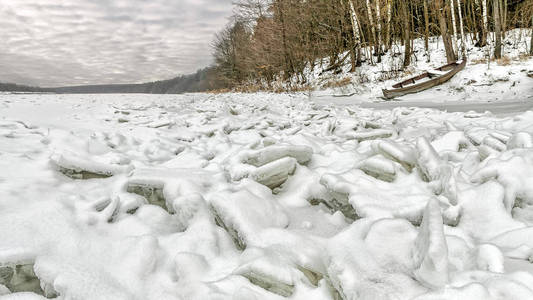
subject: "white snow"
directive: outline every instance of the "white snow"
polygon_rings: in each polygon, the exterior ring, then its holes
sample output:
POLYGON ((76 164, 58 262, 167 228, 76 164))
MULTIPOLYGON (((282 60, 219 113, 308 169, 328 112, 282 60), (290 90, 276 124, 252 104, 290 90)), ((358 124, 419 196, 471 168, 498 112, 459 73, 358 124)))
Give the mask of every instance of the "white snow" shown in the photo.
POLYGON ((297 300, 404 299, 533 299, 533 111, 497 117, 493 113, 447 112, 425 108, 387 107, 375 109, 313 101, 303 94, 249 94, 127 95, 0 95, 0 299, 41 299, 58 295, 58 299, 292 299, 297 300))
MULTIPOLYGON (((470 34, 466 39, 467 64, 464 70, 455 75, 451 80, 444 84, 422 92, 403 96, 395 99, 424 105, 442 102, 504 102, 517 101, 525 104, 533 100, 533 80, 527 76, 533 69, 533 58, 527 55, 532 31, 528 28, 519 28, 507 32, 503 41, 503 55, 505 59, 497 61, 492 58, 488 65, 487 52, 493 53, 494 47, 493 39, 489 40, 488 46, 481 48, 475 47, 470 34)), ((424 46, 424 38, 414 39, 412 51, 411 65, 404 70, 402 66, 403 60, 403 47, 395 46, 382 56, 382 62, 376 63, 377 57, 372 57, 373 63, 367 58, 354 73, 350 73, 351 65, 349 59, 345 60, 342 73, 328 72, 321 74, 322 69, 328 67, 329 59, 323 59, 323 68, 316 66, 313 71, 308 67, 305 76, 307 80, 306 84, 314 89, 311 93, 316 100, 322 102, 329 102, 333 101, 340 104, 359 104, 370 101, 384 101, 382 90, 388 88, 397 83, 427 71, 435 72, 435 69, 447 64, 445 53, 441 37, 429 37, 429 62, 424 46), (340 87, 330 87, 333 82, 348 82, 348 84, 340 87)), ((363 53, 372 53, 367 48, 363 53)))

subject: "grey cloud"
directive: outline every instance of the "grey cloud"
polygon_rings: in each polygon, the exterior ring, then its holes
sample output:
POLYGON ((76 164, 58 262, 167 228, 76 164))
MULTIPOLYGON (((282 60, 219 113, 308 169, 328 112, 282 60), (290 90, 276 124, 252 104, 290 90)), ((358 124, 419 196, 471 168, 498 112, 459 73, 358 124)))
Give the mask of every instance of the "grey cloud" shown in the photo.
POLYGON ((215 32, 222 28, 231 14, 231 0, 0 0, 0 82, 11 82, 47 86, 106 83, 121 83, 151 81, 193 72, 198 68, 209 65, 212 61, 210 44, 215 32))

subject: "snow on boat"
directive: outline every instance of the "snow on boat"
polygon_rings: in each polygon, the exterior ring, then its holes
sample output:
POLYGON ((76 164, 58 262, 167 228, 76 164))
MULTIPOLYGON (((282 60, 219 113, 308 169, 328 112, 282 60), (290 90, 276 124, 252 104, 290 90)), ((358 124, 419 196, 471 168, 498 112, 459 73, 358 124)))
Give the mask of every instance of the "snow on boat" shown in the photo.
POLYGON ((390 99, 408 94, 415 93, 431 88, 444 83, 449 80, 466 66, 466 59, 463 59, 462 62, 457 61, 440 67, 434 70, 425 72, 422 74, 408 79, 392 86, 392 89, 382 89, 385 98, 390 99))

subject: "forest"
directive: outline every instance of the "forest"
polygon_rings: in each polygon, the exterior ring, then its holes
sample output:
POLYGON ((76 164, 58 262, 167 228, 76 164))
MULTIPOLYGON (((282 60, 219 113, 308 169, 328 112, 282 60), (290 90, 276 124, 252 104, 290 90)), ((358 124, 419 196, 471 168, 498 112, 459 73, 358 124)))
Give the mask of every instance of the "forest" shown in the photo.
MULTIPOLYGON (((469 40, 477 47, 487 48, 487 59, 500 59, 502 55, 502 41, 507 31, 516 28, 533 28, 533 1, 517 0, 308 0, 240 0, 235 3, 234 15, 226 27, 217 34, 213 44, 217 80, 227 87, 235 87, 258 84, 267 88, 275 81, 306 83, 306 70, 318 68, 323 71, 341 72, 341 65, 350 64, 350 71, 354 72, 363 63, 373 64, 381 62, 382 55, 390 51, 403 57, 401 65, 397 66, 397 72, 412 64, 413 60, 431 59, 428 49, 428 40, 432 37, 441 37, 447 61, 452 62, 468 54, 464 41, 469 40), (421 57, 412 51, 414 39, 424 39, 426 53, 421 57)), ((528 53, 533 56, 533 48, 528 53)))

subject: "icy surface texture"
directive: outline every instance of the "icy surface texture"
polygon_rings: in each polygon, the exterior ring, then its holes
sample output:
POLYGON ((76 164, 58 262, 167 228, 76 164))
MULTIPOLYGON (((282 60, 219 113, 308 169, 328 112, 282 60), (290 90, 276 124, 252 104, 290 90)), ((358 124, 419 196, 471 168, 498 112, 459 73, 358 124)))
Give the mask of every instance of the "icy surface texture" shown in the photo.
POLYGON ((0 294, 3 299, 40 299, 57 296, 61 299, 153 299, 230 300, 475 299, 533 299, 533 111, 499 118, 489 113, 450 113, 429 109, 400 107, 389 110, 373 110, 354 105, 323 105, 302 95, 258 94, 239 94, 160 96, 136 95, 0 95, 0 294))

